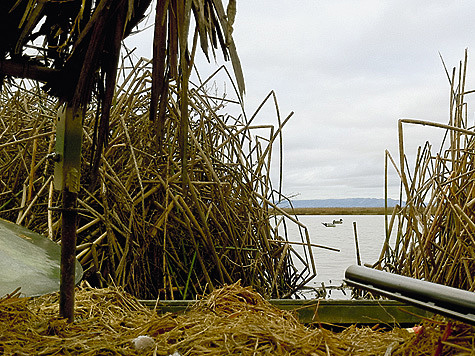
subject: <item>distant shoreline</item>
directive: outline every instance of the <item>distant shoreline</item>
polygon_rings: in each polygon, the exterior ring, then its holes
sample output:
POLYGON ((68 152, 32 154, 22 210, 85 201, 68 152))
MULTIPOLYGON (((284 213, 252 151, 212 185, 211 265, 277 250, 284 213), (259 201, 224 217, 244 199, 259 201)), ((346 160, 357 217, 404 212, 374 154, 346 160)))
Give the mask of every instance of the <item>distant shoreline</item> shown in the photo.
MULTIPOLYGON (((385 207, 325 207, 323 208, 282 208, 283 211, 289 214, 296 215, 385 215, 385 207)), ((388 216, 392 214, 394 207, 388 207, 387 212, 388 216)), ((278 211, 275 213, 280 214, 278 211)))

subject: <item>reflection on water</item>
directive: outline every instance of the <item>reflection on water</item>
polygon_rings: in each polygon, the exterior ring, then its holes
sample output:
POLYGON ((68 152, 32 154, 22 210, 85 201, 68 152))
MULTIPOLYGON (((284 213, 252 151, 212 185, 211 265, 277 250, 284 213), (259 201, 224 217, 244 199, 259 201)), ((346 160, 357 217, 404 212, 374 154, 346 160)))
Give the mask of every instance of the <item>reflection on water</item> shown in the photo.
MULTIPOLYGON (((312 243, 340 249, 340 252, 317 248, 312 249, 318 274, 307 286, 311 288, 321 288, 322 282, 327 288, 328 297, 335 299, 349 299, 349 295, 338 289, 332 289, 342 285, 346 268, 357 263, 356 255, 355 238, 353 222, 356 222, 358 242, 362 264, 372 264, 378 260, 385 239, 384 216, 380 215, 346 215, 341 216, 327 215, 301 215, 297 217, 308 229, 310 237, 312 243), (325 227, 322 223, 332 222, 343 218, 343 223, 330 227, 325 227)), ((300 241, 298 229, 296 225, 290 223, 287 227, 289 241, 300 241)), ((296 245, 292 246, 299 254, 303 254, 302 247, 296 245)), ((305 297, 315 297, 315 291, 306 291, 305 297)), ((295 267, 301 269, 303 265, 298 260, 294 259, 295 267)))

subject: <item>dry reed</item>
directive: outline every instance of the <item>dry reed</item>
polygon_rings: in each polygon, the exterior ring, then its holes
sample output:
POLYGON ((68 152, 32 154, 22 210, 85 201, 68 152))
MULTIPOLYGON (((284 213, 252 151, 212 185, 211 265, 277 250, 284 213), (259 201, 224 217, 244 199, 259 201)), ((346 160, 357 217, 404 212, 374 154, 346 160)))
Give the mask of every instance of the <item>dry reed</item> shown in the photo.
POLYGON ((395 163, 390 154, 386 152, 387 168, 390 160, 401 179, 401 200, 406 203, 394 210, 391 219, 387 215, 386 226, 386 240, 379 260, 374 266, 396 273, 468 290, 475 291, 475 213, 474 209, 475 196, 474 163, 475 143, 473 127, 468 126, 466 95, 474 92, 465 90, 467 58, 467 52, 464 61, 461 61, 458 71, 454 68, 450 76, 447 70, 451 90, 450 103, 450 116, 448 125, 426 121, 403 119, 399 119, 399 166, 395 163), (403 126, 410 124, 436 127, 446 132, 437 153, 433 153, 433 144, 428 142, 423 147, 419 147, 413 170, 410 169, 404 148, 403 126), (389 243, 390 234, 395 228, 397 237, 394 244, 389 243))
MULTIPOLYGON (((82 189, 78 197, 79 211, 77 256, 84 268, 86 279, 94 286, 119 285, 140 298, 190 298, 221 285, 239 280, 269 297, 289 297, 316 274, 307 228, 288 214, 275 216, 271 227, 271 213, 281 196, 279 187, 273 188, 270 176, 270 166, 281 139, 282 129, 291 116, 281 120, 276 97, 271 92, 251 118, 247 118, 240 101, 225 93, 211 95, 211 89, 203 84, 190 85, 186 145, 182 144, 180 96, 174 82, 170 82, 166 115, 161 128, 149 120, 150 80, 150 63, 142 59, 132 67, 122 66, 110 119, 108 145, 101 157, 98 184, 92 184, 90 172, 97 106, 91 105, 84 122, 82 189), (286 235, 280 237, 273 226, 297 222, 302 235, 294 241, 289 241, 286 235), (264 105, 275 108, 277 124, 255 124, 264 105), (303 271, 295 271, 292 261, 296 257, 305 265, 303 271), (300 256, 292 247, 292 242, 303 244, 305 252, 300 256), (224 111, 231 109, 238 113, 235 117, 224 111)), ((37 87, 25 81, 5 84, 1 96, 0 123, 3 132, 0 138, 0 216, 47 235, 56 242, 60 237, 59 194, 52 190, 53 163, 45 157, 53 151, 56 104, 37 87)), ((228 73, 226 79, 235 87, 228 73)), ((224 67, 216 75, 226 72, 224 67)))

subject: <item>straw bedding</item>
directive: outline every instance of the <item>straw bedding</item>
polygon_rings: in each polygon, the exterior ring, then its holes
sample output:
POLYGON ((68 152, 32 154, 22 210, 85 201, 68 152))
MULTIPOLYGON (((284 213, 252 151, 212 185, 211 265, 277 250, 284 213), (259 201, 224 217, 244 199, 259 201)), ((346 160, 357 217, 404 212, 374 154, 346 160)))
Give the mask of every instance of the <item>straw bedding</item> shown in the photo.
POLYGON ((58 295, 53 294, 35 298, 5 298, 0 301, 0 353, 7 355, 42 355, 69 354, 92 355, 223 355, 231 354, 252 355, 433 355, 441 347, 439 355, 469 355, 475 352, 475 328, 462 324, 450 324, 440 321, 427 321, 416 335, 404 329, 384 329, 353 326, 339 333, 315 326, 307 326, 300 323, 292 313, 275 308, 259 294, 249 287, 242 287, 239 282, 216 290, 200 300, 183 314, 159 314, 143 306, 134 298, 119 288, 94 289, 85 284, 78 288, 76 295, 76 321, 70 324, 58 318, 58 295), (153 343, 149 349, 136 350, 134 340, 139 336, 152 338, 153 343), (448 324, 452 333, 444 341, 440 341, 447 332, 448 324))

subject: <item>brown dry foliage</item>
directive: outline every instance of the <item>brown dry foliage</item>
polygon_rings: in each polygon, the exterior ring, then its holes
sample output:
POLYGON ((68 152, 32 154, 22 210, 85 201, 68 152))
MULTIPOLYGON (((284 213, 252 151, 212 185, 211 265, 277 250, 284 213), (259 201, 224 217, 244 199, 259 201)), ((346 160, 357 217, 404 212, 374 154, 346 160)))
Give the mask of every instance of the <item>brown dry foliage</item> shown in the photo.
POLYGON ((396 237, 394 244, 386 243, 381 254, 381 260, 374 265, 392 272, 475 292, 475 212, 474 208, 475 198, 474 170, 475 134, 473 127, 469 127, 466 97, 474 92, 465 88, 467 57, 467 53, 457 72, 455 67, 450 76, 447 70, 450 87, 450 116, 448 125, 426 121, 407 119, 399 119, 399 168, 387 151, 386 159, 391 161, 401 179, 401 196, 405 206, 395 208, 391 220, 387 219, 386 242, 389 242, 390 232, 394 230, 396 237), (442 141, 434 153, 434 143, 428 142, 418 149, 414 165, 410 168, 405 151, 403 126, 412 124, 436 127, 442 131, 442 141))
MULTIPOLYGON (((229 94, 209 95, 206 88, 195 86, 189 93, 189 126, 186 149, 180 143, 181 120, 179 98, 175 84, 170 84, 164 124, 159 135, 148 114, 150 95, 150 63, 141 59, 133 68, 122 68, 120 85, 117 89, 111 114, 108 149, 102 154, 98 185, 90 185, 90 167, 96 120, 96 107, 92 104, 84 119, 82 187, 78 197, 79 217, 78 225, 77 256, 85 271, 85 277, 92 285, 101 287, 112 284, 123 286, 129 292, 142 298, 192 298, 225 283, 232 283, 240 279, 266 296, 287 297, 315 275, 313 256, 308 253, 300 257, 307 267, 304 271, 296 271, 291 264, 297 253, 271 225, 271 210, 276 192, 271 183, 270 168, 273 153, 288 119, 281 121, 274 95, 269 95, 262 105, 275 103, 277 123, 253 127, 258 111, 251 118, 247 118, 238 99, 232 99, 229 94), (231 107, 238 111, 237 117, 226 112, 231 107)), ((56 241, 60 240, 61 214, 53 208, 61 206, 60 195, 53 190, 53 163, 45 157, 54 150, 55 118, 58 104, 28 82, 5 84, 1 93, 0 124, 0 217, 23 225, 56 241)), ((299 242, 309 244, 308 232, 299 242)), ((280 222, 288 217, 278 216, 280 222)))

